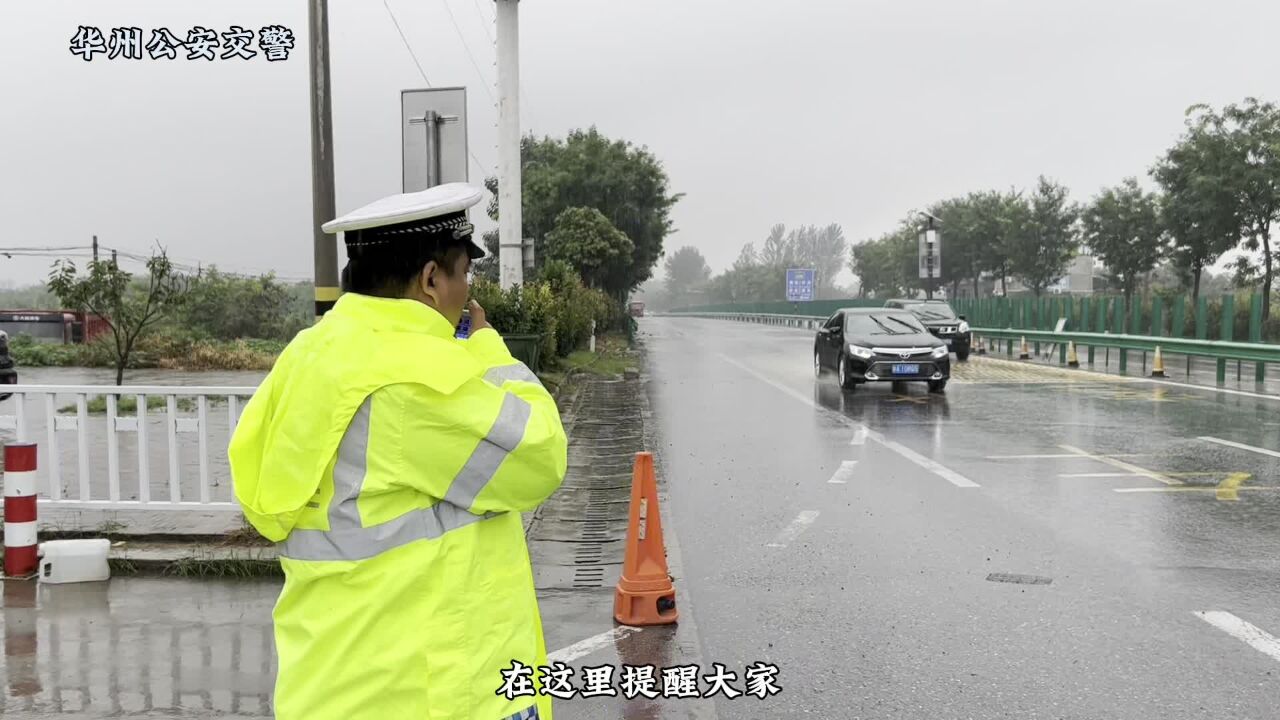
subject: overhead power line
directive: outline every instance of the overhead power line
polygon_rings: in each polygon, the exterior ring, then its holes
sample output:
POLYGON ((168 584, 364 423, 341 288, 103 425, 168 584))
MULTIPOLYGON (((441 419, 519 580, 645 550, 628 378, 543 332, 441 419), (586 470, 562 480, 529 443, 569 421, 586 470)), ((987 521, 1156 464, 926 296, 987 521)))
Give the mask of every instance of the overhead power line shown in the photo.
POLYGON ((492 103, 496 108, 497 102, 489 86, 489 83, 474 56, 465 37, 458 24, 449 4, 449 0, 441 0, 441 4, 443 5, 460 40, 484 88, 492 103))
POLYGON ((383 0, 384 5, 390 18, 399 34, 406 49, 409 53, 421 76, 428 87, 433 87, 429 80, 410 44, 403 32, 398 21, 387 0, 383 0))
MULTIPOLYGON (((412 49, 412 48, 387 0, 383 0, 384 5, 403 42, 404 46, 412 58, 425 84, 429 89, 435 86, 431 83, 412 49)), ((468 145, 468 152, 472 161, 483 177, 486 173, 485 165, 476 156, 473 150, 468 145)))

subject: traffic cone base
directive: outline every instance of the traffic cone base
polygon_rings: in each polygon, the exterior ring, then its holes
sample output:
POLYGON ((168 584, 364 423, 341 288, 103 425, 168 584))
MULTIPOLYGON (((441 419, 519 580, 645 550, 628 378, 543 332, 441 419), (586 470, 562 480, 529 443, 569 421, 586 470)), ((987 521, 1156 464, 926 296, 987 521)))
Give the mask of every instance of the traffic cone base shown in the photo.
POLYGON ((1030 352, 1025 336, 1021 337, 1020 359, 1030 359, 1030 352))
POLYGON ((1152 377, 1165 377, 1166 375, 1160 346, 1156 346, 1155 355, 1153 363, 1152 377))
POLYGON ((678 618, 675 600, 675 591, 667 568, 665 547, 661 526, 652 453, 637 453, 633 471, 633 481, 628 529, 623 568, 615 589, 614 619, 621 624, 635 626, 674 624, 678 618))
POLYGON ((1069 341, 1068 348, 1067 361, 1068 367, 1075 368, 1079 367, 1079 361, 1073 341, 1069 341))

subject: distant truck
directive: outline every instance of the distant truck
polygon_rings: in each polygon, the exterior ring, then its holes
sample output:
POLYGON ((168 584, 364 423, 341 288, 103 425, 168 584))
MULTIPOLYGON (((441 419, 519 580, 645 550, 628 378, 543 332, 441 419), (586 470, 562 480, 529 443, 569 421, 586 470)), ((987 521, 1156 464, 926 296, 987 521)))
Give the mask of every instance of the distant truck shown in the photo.
POLYGON ((644 317, 645 302, 636 301, 630 302, 629 312, 632 317, 644 317))
MULTIPOLYGON (((15 366, 16 364, 9 353, 8 340, 8 335, 4 331, 0 331, 0 384, 8 385, 18 384, 18 375, 15 366)), ((6 400, 12 397, 12 393, 0 393, 0 401, 6 400)))
POLYGON ((58 310, 16 310, 0 309, 0 331, 7 333, 10 338, 20 335, 27 335, 37 342, 60 344, 76 344, 90 342, 103 333, 109 330, 106 320, 96 315, 81 312, 58 310))

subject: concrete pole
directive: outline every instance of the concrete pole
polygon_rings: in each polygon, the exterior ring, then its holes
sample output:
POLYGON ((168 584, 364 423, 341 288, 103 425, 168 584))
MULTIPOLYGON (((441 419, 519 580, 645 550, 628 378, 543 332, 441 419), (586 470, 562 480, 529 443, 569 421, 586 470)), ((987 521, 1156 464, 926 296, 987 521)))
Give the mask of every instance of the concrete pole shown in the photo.
POLYGON ((315 318, 319 320, 338 298, 339 292, 337 251, 335 237, 324 232, 320 226, 335 218, 335 205, 330 73, 329 68, 328 0, 309 0, 310 78, 311 155, 312 181, 315 318))
POLYGON ((498 69, 497 88, 498 92, 499 198, 499 261, 501 287, 508 288, 523 284, 522 213, 519 101, 519 69, 518 0, 496 0, 496 36, 498 69))

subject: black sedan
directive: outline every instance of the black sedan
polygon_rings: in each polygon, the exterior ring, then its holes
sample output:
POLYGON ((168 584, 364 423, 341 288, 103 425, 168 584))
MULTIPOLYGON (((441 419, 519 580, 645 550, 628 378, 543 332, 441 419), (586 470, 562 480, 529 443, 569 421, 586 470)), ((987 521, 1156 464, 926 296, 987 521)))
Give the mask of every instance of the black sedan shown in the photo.
POLYGON ((912 300, 894 299, 886 302, 885 307, 908 310, 917 316, 930 332, 944 341, 960 361, 968 360, 971 350, 971 332, 970 327, 964 316, 957 315, 946 301, 938 300, 912 300))
POLYGON ((819 378, 828 369, 836 370, 841 387, 850 390, 865 382, 925 381, 933 393, 944 390, 950 375, 950 354, 946 343, 931 333, 914 314, 908 311, 879 308, 849 308, 835 312, 818 331, 815 339, 814 356, 815 373, 819 378))

